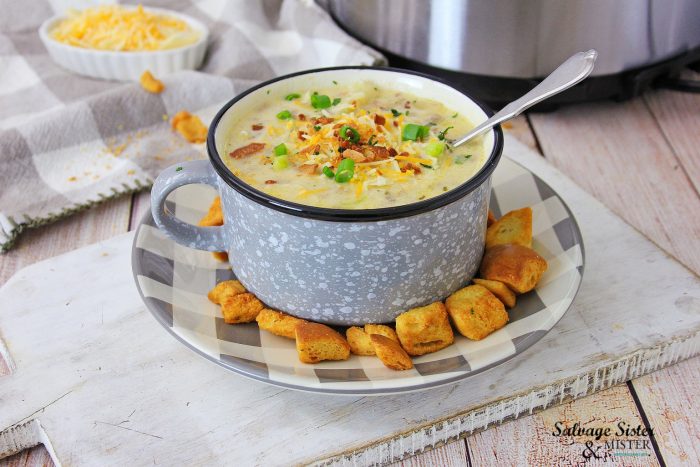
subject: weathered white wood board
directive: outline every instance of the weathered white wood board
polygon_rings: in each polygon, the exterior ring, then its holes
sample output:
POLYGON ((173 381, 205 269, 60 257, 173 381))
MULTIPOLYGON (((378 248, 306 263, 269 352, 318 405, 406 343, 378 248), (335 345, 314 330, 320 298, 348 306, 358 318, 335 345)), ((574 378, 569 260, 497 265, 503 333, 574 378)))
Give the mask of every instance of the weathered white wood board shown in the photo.
POLYGON ((597 391, 696 354, 700 348, 700 282, 694 274, 672 259, 529 150, 509 138, 506 153, 534 171, 561 194, 579 220, 586 244, 586 271, 582 288, 571 310, 537 345, 505 364, 464 382, 421 393, 387 397, 327 397, 279 389, 239 377, 198 357, 162 331, 142 305, 131 279, 130 233, 29 267, 16 274, 0 292, 0 329, 13 363, 14 374, 0 378, 0 428, 5 429, 38 418, 43 429, 30 432, 19 428, 4 433, 0 445, 0 456, 13 452, 12 438, 29 436, 37 444, 46 435, 56 463, 128 465, 150 463, 232 463, 270 465, 306 462, 330 457, 337 461, 364 463, 389 461, 485 428, 490 425, 597 391))

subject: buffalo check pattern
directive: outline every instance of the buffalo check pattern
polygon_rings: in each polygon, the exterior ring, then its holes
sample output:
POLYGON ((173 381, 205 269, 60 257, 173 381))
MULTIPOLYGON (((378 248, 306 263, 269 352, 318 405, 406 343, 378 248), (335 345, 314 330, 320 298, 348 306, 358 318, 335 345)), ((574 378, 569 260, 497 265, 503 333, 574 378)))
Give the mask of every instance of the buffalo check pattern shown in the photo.
MULTIPOLYGON (((136 283, 146 305, 158 322, 182 343, 201 355, 237 373, 278 386, 322 393, 362 395, 385 394, 421 390, 453 382, 481 372, 514 357, 542 338, 560 319, 572 303, 582 279, 584 260, 584 250, 580 231, 573 216, 561 198, 544 182, 522 166, 504 156, 494 174, 490 206, 497 215, 525 206, 533 207, 533 246, 550 264, 535 291, 519 296, 516 307, 509 311, 510 321, 506 326, 481 341, 472 341, 457 334, 454 344, 438 352, 414 358, 415 369, 399 372, 388 369, 375 357, 353 356, 348 360, 311 365, 298 362, 294 341, 259 330, 256 324, 229 325, 224 323, 219 308, 207 300, 207 293, 216 283, 235 277, 228 264, 218 262, 207 252, 190 249, 173 242, 158 230, 149 213, 142 222, 134 239, 132 265, 136 283)), ((177 216, 194 224, 203 216, 216 193, 210 187, 186 186, 174 192, 168 202, 177 216)))
MULTIPOLYGON (((177 162, 202 157, 203 145, 191 145, 170 130, 167 120, 182 109, 198 114, 206 124, 224 102, 258 82, 303 69, 344 65, 371 65, 385 63, 381 55, 345 34, 319 6, 311 0, 221 1, 199 0, 149 0, 146 5, 180 11, 206 24, 210 31, 207 56, 200 72, 185 71, 161 78, 167 87, 161 95, 148 94, 137 85, 101 80, 76 75, 61 68, 52 61, 36 32, 43 21, 70 8, 82 8, 98 2, 79 0, 34 0, 2 3, 0 18, 0 165, 0 250, 5 252, 24 229, 45 224, 114 197, 147 188, 162 169, 177 162)), ((137 0, 122 3, 141 3, 137 0)))

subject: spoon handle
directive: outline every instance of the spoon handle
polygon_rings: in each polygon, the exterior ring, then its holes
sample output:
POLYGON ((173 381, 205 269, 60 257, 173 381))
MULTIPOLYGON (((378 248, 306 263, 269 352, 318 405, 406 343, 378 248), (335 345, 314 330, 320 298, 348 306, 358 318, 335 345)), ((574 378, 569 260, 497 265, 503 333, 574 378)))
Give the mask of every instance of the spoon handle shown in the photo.
POLYGON ((456 147, 477 136, 484 133, 497 124, 510 119, 518 115, 528 108, 579 83, 592 72, 597 55, 596 51, 592 49, 586 52, 579 52, 572 56, 563 63, 534 88, 518 99, 510 103, 490 118, 453 143, 452 147, 456 147))

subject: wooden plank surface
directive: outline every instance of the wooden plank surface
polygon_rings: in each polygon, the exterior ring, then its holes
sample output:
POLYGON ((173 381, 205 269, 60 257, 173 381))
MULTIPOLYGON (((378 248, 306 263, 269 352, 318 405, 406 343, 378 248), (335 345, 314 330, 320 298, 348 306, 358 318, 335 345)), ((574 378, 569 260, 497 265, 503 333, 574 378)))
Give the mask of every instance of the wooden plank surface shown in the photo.
POLYGON ((682 161, 674 154, 642 97, 622 103, 604 102, 566 107, 550 113, 536 113, 529 116, 538 140, 547 159, 628 222, 695 272, 700 272, 700 249, 697 242, 700 237, 700 199, 681 167, 682 161))
MULTIPOLYGON (((645 101, 669 144, 680 162, 679 170, 683 170, 697 192, 700 192, 700 156, 699 152, 700 144, 700 94, 685 93, 674 91, 661 90, 644 95, 645 101)), ((700 80, 700 73, 688 72, 687 79, 700 80)))
MULTIPOLYGON (((669 213, 659 212, 659 200, 653 196, 654 187, 665 180, 678 187, 674 195, 690 201, 689 213, 697 212, 697 196, 690 196, 698 188, 692 186, 689 180, 698 180, 698 132, 689 132, 686 128, 697 128, 698 106, 685 95, 664 91, 647 96, 647 106, 642 106, 639 101, 623 104, 592 104, 531 117, 547 158, 649 236, 697 270, 698 258, 690 252, 683 252, 683 242, 673 241, 674 233, 688 228, 687 216, 678 218, 685 223, 666 222, 675 211, 669 213), (593 152, 600 142, 607 156, 614 155, 622 159, 613 164, 614 171, 608 171, 593 159, 593 152), (660 173, 647 179, 650 169, 643 166, 648 159, 655 161, 662 158, 660 173), (644 141, 637 142, 642 154, 630 155, 626 143, 635 140, 635 135, 644 141), (632 194, 608 192, 606 187, 612 182, 613 186, 631 190, 632 194), (628 175, 624 161, 642 163, 628 175), (627 209, 643 210, 645 206, 653 206, 646 212, 625 213, 627 209), (614 141, 621 128, 622 132, 622 140, 614 141), (636 113, 641 113, 639 126, 636 113), (665 141, 671 141, 672 150, 665 141), (650 143, 645 150, 644 143, 650 143)), ((687 436, 697 436, 697 416, 677 419, 677 414, 683 414, 691 400, 697 407, 697 391, 693 392, 698 382, 688 376, 699 372, 700 357, 636 380, 634 385, 644 410, 652 425, 666 423, 674 432, 660 443, 661 454, 696 465, 700 464, 698 452, 679 448, 684 430, 687 436), (687 365, 691 370, 674 370, 687 365)), ((121 199, 43 229, 28 233, 22 240, 18 249, 0 258, 0 283, 4 283, 11 274, 21 266, 124 231, 128 226, 129 212, 122 206, 131 204, 128 199, 121 199)), ((590 413, 615 401, 628 408, 630 395, 624 398, 625 386, 595 395, 569 404, 569 414, 590 413)), ((417 465, 434 465, 450 461, 457 465, 468 465, 457 463, 465 449, 462 442, 458 441, 410 459, 417 465)), ((469 438, 470 454, 492 463, 494 458, 487 456, 504 445, 490 444, 488 440, 498 440, 496 430, 506 429, 507 424, 469 438)), ((1 461, 0 465, 50 465, 48 454, 42 446, 1 461)), ((525 118, 513 122, 509 131, 531 147, 536 147, 536 140, 528 130, 525 118)), ((137 194, 132 215, 132 228, 147 208, 147 196, 137 194)), ((513 439, 506 440, 510 446, 529 446, 533 439, 524 437, 516 443, 513 439)), ((550 419, 559 408, 552 408, 538 415, 541 420, 550 419)), ((695 224, 687 235, 696 234, 687 245, 696 245, 698 236, 695 224)), ((667 201, 671 194, 665 190, 661 199, 667 201)), ((534 416, 511 423, 524 423, 534 416)), ((514 426, 507 429, 513 431, 519 429, 514 426)), ((689 214, 681 209, 680 215, 689 214)))
POLYGON ((591 457, 590 461, 604 462, 608 465, 643 466, 659 465, 650 440, 649 436, 633 437, 640 440, 641 449, 619 450, 625 453, 639 452, 639 456, 615 456, 616 450, 605 448, 605 441, 610 442, 616 439, 617 425, 622 422, 635 426, 643 425, 643 421, 628 390, 626 385, 620 385, 575 401, 554 407, 534 415, 516 420, 471 436, 467 440, 469 455, 474 465, 482 466, 563 465, 583 465, 587 459, 584 454, 591 456, 592 451, 601 459, 591 457), (610 435, 601 437, 598 441, 594 436, 554 436, 553 433, 562 433, 565 427, 573 428, 576 423, 583 429, 610 429, 610 435), (590 448, 586 443, 591 442, 590 448))
POLYGON ((650 425, 655 431, 659 450, 667 465, 700 465, 700 435, 698 426, 700 418, 700 358, 697 357, 633 380, 632 385, 650 425))

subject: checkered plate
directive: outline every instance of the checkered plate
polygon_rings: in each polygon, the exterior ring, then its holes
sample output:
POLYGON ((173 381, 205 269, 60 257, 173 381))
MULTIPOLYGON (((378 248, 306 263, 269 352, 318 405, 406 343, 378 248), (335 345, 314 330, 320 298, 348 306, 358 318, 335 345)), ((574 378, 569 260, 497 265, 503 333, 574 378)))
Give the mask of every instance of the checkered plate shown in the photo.
MULTIPOLYGON (((136 283, 146 305, 159 323, 181 342, 202 356, 239 374, 282 387, 322 393, 360 395, 386 394, 422 390, 454 382, 484 371, 512 358, 537 342, 557 323, 572 303, 581 283, 584 261, 584 250, 580 231, 572 214, 559 196, 544 182, 525 168, 504 156, 494 174, 490 206, 496 215, 525 206, 533 208, 533 248, 549 262, 549 268, 534 291, 519 296, 516 307, 509 311, 510 321, 506 326, 480 341, 473 341, 457 335, 454 344, 438 352, 414 358, 415 369, 399 372, 388 369, 375 357, 353 356, 348 360, 310 365, 299 362, 293 341, 259 330, 256 324, 228 325, 224 323, 218 307, 207 300, 207 292, 219 281, 235 278, 227 264, 217 262, 209 253, 184 247, 167 238, 156 228, 150 213, 145 216, 135 236, 132 263, 136 283)), ((210 188, 197 185, 177 189, 168 201, 172 210, 183 220, 194 223, 204 214, 215 194, 210 188)))

